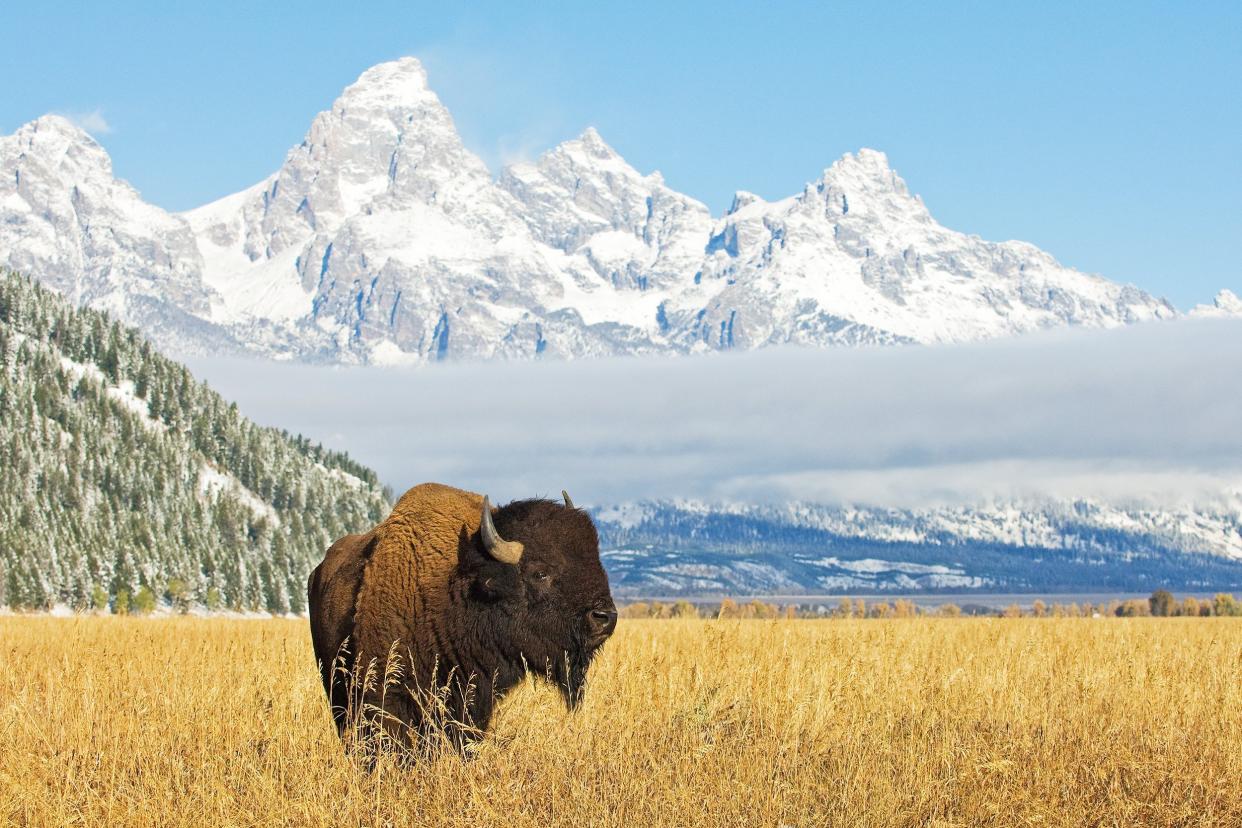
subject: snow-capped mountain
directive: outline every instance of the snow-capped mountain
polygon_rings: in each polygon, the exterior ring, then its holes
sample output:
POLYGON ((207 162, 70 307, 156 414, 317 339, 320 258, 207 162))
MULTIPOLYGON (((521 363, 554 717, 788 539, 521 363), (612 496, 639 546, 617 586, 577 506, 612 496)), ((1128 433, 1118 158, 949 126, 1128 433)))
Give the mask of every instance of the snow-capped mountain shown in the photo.
POLYGON ((592 129, 540 157, 493 174, 463 143, 418 60, 407 58, 369 68, 314 123, 274 175, 235 195, 177 216, 145 203, 131 187, 113 177, 109 157, 89 136, 59 117, 44 117, 0 140, 0 263, 30 273, 75 299, 114 311, 175 352, 237 348, 274 356, 357 362, 707 351, 782 343, 817 345, 974 340, 1069 324, 1105 327, 1177 315, 1172 306, 1137 289, 1071 270, 1028 243, 987 241, 941 227, 878 151, 846 155, 796 195, 773 203, 739 192, 726 215, 714 219, 704 205, 667 187, 658 173, 638 173, 592 129))
POLYGON ((209 321, 211 295, 201 279, 202 265, 194 233, 185 221, 143 201, 133 188, 113 176, 110 156, 89 135, 60 116, 48 115, 27 124, 11 135, 0 137, 0 265, 33 275, 77 303, 108 311, 136 325, 155 339, 183 349, 191 343, 220 346, 228 334, 209 321))
POLYGON ((888 591, 991 591, 1008 592, 1146 590, 1170 584, 1182 589, 1235 588, 1242 585, 1242 493, 1233 492, 1213 506, 1159 508, 1111 505, 1088 500, 996 503, 977 506, 906 509, 836 507, 799 503, 778 506, 705 504, 696 502, 641 502, 596 509, 605 564, 615 588, 622 595, 793 594, 888 591))
POLYGON ((1212 305, 1199 305, 1191 310, 1190 315, 1197 317, 1242 317, 1242 299, 1228 289, 1223 289, 1214 297, 1212 305))

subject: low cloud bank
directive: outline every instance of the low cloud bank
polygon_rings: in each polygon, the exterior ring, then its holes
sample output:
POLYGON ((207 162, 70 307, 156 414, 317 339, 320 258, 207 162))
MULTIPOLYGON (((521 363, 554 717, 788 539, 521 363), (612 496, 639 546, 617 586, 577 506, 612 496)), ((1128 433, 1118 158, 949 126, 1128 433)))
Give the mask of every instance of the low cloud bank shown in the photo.
POLYGON ((1115 331, 1071 330, 963 346, 814 351, 782 348, 696 357, 435 365, 413 368, 335 367, 208 359, 191 361, 192 369, 259 422, 300 432, 369 464, 398 492, 419 481, 439 479, 506 499, 569 490, 580 503, 602 503, 639 498, 689 498, 755 501, 802 500, 912 506, 1046 495, 1098 497, 1114 501, 1195 502, 1242 486, 1242 320, 1197 320, 1142 325, 1115 331))

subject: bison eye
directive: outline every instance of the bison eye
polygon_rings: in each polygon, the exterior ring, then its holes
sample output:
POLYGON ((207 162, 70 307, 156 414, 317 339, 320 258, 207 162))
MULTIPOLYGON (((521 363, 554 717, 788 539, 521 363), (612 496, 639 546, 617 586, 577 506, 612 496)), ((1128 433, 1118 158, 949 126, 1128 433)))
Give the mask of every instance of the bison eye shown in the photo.
POLYGON ((549 577, 547 573, 542 571, 535 571, 532 576, 536 581, 544 581, 549 577))

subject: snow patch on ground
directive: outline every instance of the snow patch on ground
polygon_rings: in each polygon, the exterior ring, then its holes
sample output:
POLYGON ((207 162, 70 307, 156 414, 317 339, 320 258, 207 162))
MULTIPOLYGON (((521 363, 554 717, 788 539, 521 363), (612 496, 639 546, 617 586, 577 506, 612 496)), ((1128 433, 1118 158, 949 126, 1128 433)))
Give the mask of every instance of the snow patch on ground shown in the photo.
POLYGON ((834 567, 857 573, 877 574, 891 572, 898 572, 910 574, 960 574, 962 570, 955 570, 942 565, 925 565, 907 562, 897 562, 875 559, 841 560, 835 557, 828 557, 809 562, 817 566, 834 567))
POLYGON ((329 469, 321 463, 315 463, 316 468, 332 478, 341 481, 351 488, 360 490, 366 487, 366 483, 361 479, 342 470, 334 468, 329 469))
POLYGON ((84 378, 101 386, 109 397, 119 403, 127 410, 136 415, 143 426, 151 430, 166 431, 167 425, 151 416, 148 401, 138 396, 133 381, 122 379, 118 385, 111 385, 102 371, 94 365, 80 363, 61 355, 60 363, 63 370, 76 381, 80 381, 84 378))
POLYGON ((244 486, 232 475, 222 471, 209 462, 205 461, 200 465, 199 482, 199 489, 202 494, 209 497, 222 492, 230 493, 234 496, 255 515, 265 517, 275 525, 279 525, 280 521, 275 509, 244 486))

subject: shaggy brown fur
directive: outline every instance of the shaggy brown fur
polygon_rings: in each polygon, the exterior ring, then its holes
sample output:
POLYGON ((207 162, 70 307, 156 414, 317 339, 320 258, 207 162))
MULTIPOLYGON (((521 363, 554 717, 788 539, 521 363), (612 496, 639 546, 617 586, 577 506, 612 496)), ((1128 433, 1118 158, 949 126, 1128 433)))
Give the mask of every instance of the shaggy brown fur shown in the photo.
POLYGON ((459 748, 488 726, 494 701, 531 669, 557 683, 571 708, 580 699, 590 658, 614 628, 616 615, 599 557, 597 534, 586 513, 546 500, 516 501, 492 513, 497 530, 506 540, 522 542, 525 551, 517 566, 492 559, 479 535, 483 497, 439 484, 422 484, 404 494, 388 518, 369 533, 340 538, 311 575, 308 587, 312 640, 338 729, 345 730, 347 708, 359 709, 359 701, 377 710, 373 719, 404 746, 415 746, 428 728, 448 733, 459 748), (363 691, 348 675, 376 660, 379 674, 393 646, 403 662, 400 686, 363 691), (429 693, 439 689, 440 704, 429 704, 429 693))

